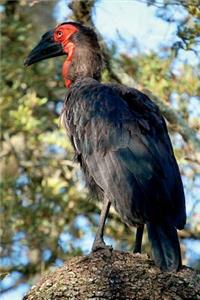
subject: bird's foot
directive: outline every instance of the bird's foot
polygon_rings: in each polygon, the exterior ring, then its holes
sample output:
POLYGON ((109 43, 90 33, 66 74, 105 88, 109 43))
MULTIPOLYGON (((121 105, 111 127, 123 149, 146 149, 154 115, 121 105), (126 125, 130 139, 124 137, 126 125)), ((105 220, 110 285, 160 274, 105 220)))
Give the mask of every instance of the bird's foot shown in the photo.
POLYGON ((103 239, 99 238, 97 238, 96 240, 95 238, 92 248, 92 252, 95 252, 99 250, 111 250, 109 251, 113 250, 112 246, 110 246, 106 245, 103 239))
POLYGON ((141 248, 139 248, 135 247, 133 251, 134 254, 141 254, 141 248))

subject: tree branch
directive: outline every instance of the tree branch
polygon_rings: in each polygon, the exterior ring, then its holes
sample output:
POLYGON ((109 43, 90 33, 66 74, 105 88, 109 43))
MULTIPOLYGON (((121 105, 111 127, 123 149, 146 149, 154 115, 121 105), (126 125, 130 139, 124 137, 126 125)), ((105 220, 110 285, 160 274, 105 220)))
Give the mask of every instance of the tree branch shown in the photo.
POLYGON ((178 272, 162 272, 154 266, 154 263, 144 255, 116 251, 104 250, 100 250, 86 257, 75 257, 67 261, 64 266, 49 274, 41 278, 40 282, 30 290, 23 300, 45 300, 74 299, 78 300, 93 299, 101 300, 134 299, 198 299, 200 296, 200 272, 184 267, 178 272))

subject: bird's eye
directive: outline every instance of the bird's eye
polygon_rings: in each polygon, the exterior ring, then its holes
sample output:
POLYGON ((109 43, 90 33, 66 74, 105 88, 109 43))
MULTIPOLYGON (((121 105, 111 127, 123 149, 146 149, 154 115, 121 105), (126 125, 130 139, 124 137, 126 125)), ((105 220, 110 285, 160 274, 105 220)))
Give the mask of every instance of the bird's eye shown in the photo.
POLYGON ((63 31, 58 31, 57 34, 58 37, 61 37, 63 33, 61 32, 63 31))

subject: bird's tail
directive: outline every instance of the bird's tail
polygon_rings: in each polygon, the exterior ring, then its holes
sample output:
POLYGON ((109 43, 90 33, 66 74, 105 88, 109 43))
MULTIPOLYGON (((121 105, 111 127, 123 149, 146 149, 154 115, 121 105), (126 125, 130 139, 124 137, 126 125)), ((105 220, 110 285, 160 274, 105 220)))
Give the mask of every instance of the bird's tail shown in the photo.
POLYGON ((163 271, 176 271, 180 268, 182 264, 181 261, 181 257, 180 246, 179 242, 176 228, 172 225, 168 224, 169 223, 157 224, 147 223, 147 230, 152 249, 152 253, 155 264, 163 271))

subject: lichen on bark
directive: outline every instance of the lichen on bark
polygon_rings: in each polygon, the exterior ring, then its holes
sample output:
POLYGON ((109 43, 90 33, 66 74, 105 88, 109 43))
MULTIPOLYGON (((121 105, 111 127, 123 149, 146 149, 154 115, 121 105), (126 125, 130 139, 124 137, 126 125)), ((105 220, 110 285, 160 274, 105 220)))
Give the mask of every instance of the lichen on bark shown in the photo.
POLYGON ((75 300, 84 300, 88 299, 93 300, 107 300, 122 299, 126 300, 137 299, 162 299, 169 300, 174 299, 178 300, 185 299, 200 299, 200 272, 184 266, 179 272, 168 272, 162 273, 146 255, 134 254, 125 252, 106 250, 100 250, 87 256, 74 257, 70 259, 60 268, 43 276, 37 285, 33 286, 23 300, 62 300, 66 299, 75 300))

